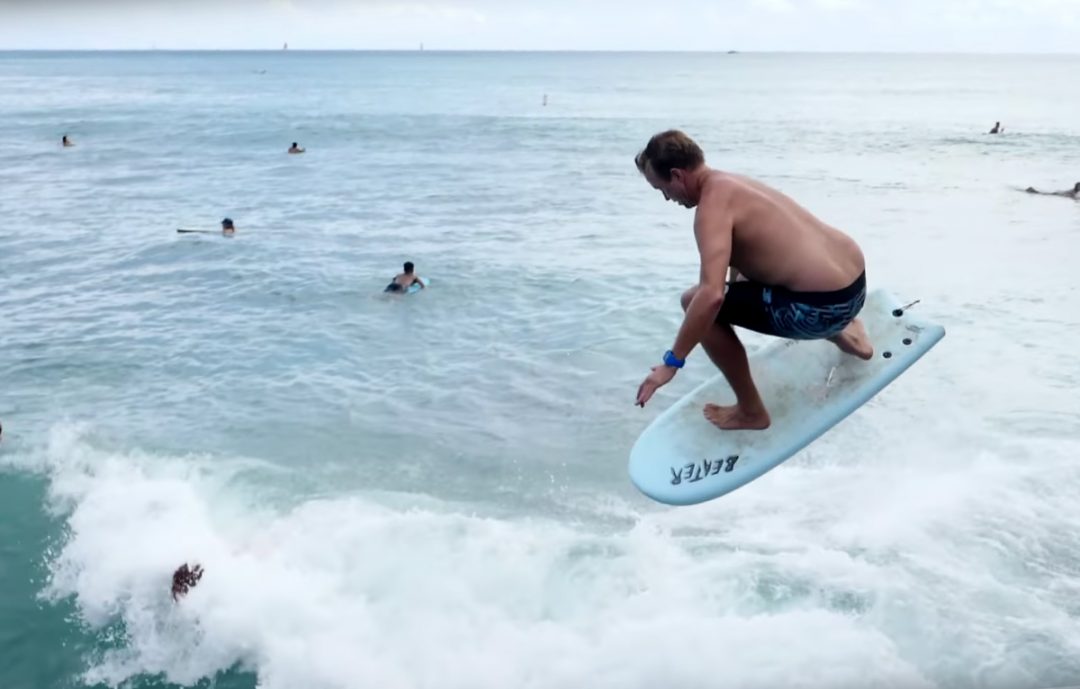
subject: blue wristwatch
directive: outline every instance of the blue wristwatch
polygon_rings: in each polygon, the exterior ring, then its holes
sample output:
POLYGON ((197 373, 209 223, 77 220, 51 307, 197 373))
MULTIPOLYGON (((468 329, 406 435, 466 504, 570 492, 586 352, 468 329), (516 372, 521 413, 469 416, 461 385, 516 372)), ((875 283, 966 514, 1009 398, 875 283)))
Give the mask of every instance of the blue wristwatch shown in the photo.
POLYGON ((663 360, 664 365, 677 369, 681 369, 685 364, 685 360, 677 358, 671 350, 669 350, 664 353, 663 360))

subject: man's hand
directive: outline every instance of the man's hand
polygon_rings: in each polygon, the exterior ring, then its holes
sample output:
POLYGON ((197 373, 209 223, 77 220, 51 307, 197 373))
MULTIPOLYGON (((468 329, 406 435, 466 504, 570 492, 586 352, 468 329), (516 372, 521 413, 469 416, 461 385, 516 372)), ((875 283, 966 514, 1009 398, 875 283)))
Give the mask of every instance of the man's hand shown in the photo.
POLYGON ((650 373, 639 387, 637 394, 637 398, 636 405, 643 408, 646 402, 651 398, 655 391, 672 380, 678 369, 664 365, 659 365, 652 368, 650 373))

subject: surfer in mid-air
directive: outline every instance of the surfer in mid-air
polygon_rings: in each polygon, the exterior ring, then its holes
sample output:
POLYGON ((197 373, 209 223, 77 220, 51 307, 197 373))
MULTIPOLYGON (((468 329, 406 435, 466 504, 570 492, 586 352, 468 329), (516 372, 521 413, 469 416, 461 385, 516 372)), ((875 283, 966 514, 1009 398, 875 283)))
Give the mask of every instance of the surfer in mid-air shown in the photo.
POLYGON ((873 346, 858 316, 866 297, 865 259, 859 245, 847 235, 821 221, 784 194, 756 180, 710 168, 699 145, 682 131, 670 130, 654 135, 635 159, 638 170, 666 199, 695 210, 694 228, 701 264, 698 283, 681 296, 685 316, 673 345, 638 388, 637 405, 644 407, 657 389, 670 381, 699 342, 735 392, 736 404, 729 406, 705 405, 704 416, 720 429, 766 429, 770 424, 769 414, 752 378, 746 352, 732 326, 738 326, 769 335, 794 339, 828 339, 846 353, 865 359, 873 357, 873 346), (730 266, 733 281, 726 282, 730 266))

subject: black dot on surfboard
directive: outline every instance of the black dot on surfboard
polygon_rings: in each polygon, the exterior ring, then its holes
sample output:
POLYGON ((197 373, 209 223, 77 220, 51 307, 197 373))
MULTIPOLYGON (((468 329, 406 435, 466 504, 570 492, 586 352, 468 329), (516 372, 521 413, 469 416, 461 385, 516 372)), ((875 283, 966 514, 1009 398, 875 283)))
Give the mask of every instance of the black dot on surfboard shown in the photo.
POLYGON ((890 358, 891 358, 892 354, 890 351, 886 351, 883 353, 883 357, 887 359, 890 358))
POLYGON ((895 317, 899 317, 903 315, 903 309, 902 309, 897 308, 892 311, 892 315, 895 317))
POLYGON ((910 338, 904 338, 903 340, 903 344, 906 345, 911 345, 912 343, 912 339, 910 338))

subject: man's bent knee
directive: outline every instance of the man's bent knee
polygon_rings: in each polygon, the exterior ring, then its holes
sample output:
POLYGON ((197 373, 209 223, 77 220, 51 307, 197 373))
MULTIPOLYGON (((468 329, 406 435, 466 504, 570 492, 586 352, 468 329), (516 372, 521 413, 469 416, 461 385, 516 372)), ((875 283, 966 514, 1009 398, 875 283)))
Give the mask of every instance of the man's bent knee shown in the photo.
POLYGON ((684 311, 688 310, 691 301, 698 290, 698 285, 690 288, 683 293, 681 297, 681 304, 684 311))

